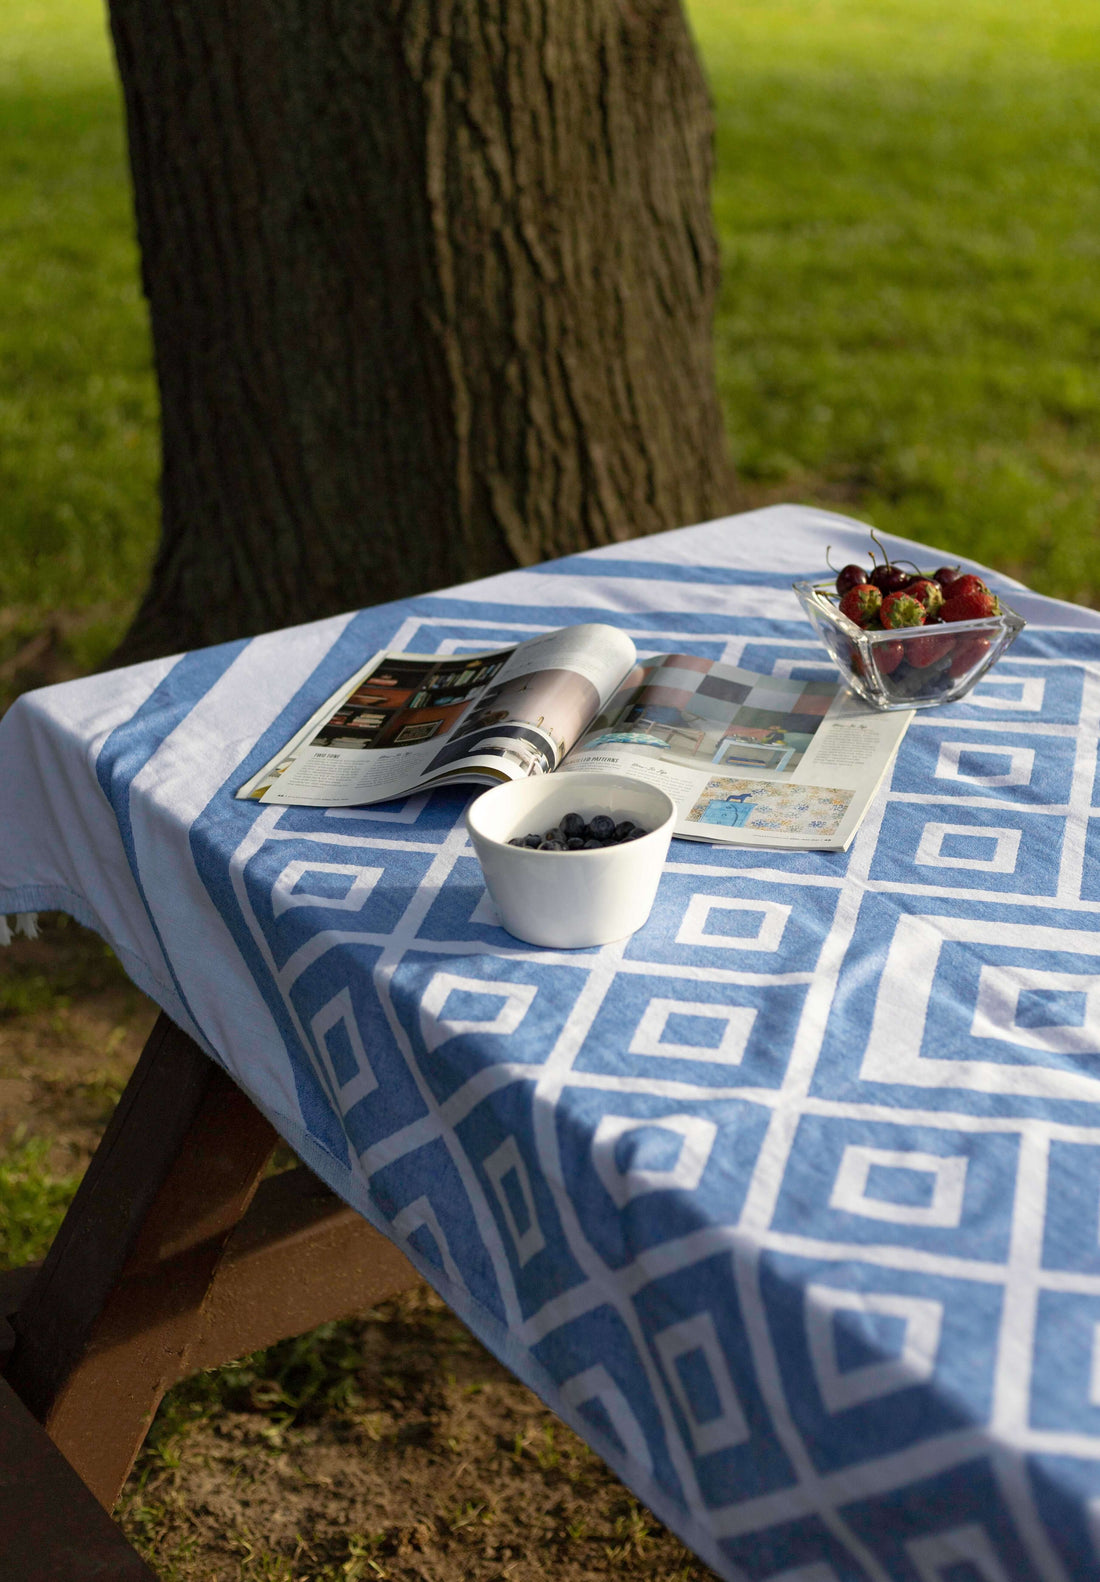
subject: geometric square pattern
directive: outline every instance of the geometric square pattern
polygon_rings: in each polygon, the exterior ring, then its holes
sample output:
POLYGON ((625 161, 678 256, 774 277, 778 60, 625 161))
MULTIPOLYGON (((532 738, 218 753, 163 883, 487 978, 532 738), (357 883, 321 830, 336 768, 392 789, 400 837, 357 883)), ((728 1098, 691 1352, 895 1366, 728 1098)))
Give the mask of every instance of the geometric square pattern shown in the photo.
MULTIPOLYGON (((509 936, 490 907, 462 819, 469 795, 452 789, 375 808, 285 809, 235 801, 233 794, 371 651, 471 653, 597 618, 631 635, 642 659, 675 653, 661 684, 759 735, 797 692, 810 756, 830 669, 790 593, 790 581, 865 551, 863 530, 815 509, 780 507, 492 577, 477 584, 57 688, 18 702, 2 722, 3 907, 81 905, 149 991, 222 1061, 322 1179, 388 1233, 492 1349, 560 1411, 720 1576, 755 1582, 1068 1582, 1100 1575, 1100 616, 1021 595, 1029 626, 966 700, 918 714, 848 853, 806 853, 673 842, 650 919, 630 939, 583 951, 539 950, 509 936), (714 663, 764 675, 752 692, 718 698, 707 678, 714 663), (258 738, 242 758, 242 719, 258 738)), ((904 547, 917 564, 939 565, 943 551, 904 547)))
POLYGON ((806 1287, 808 1339, 817 1383, 827 1412, 841 1412, 855 1405, 929 1380, 934 1374, 943 1314, 942 1304, 930 1298, 875 1292, 845 1291, 817 1284, 806 1287), (850 1326, 848 1356, 844 1359, 840 1344, 846 1333, 840 1326, 846 1320, 850 1326), (852 1338, 863 1342, 853 1349, 852 1338), (857 1360, 850 1360, 854 1349, 857 1360))
POLYGON ((1060 809, 988 806, 975 798, 964 805, 951 805, 937 800, 891 801, 885 810, 882 829, 871 872, 873 880, 934 890, 974 891, 983 894, 999 892, 1007 896, 1057 897, 1067 819, 1060 809))
POLYGON ((1013 873, 1016 867, 1020 841, 1020 829, 988 828, 978 831, 969 826, 931 821, 925 825, 914 860, 918 865, 942 869, 957 868, 984 873, 1013 873))
POLYGON ((966 1156, 943 1156, 916 1151, 873 1149, 855 1143, 847 1145, 829 1197, 830 1207, 897 1224, 955 1227, 961 1221, 967 1164, 966 1156), (906 1195, 906 1187, 917 1186, 917 1192, 906 1195))
POLYGON ((905 911, 895 916, 878 977, 859 1071, 862 1081, 894 1087, 945 1089, 970 1094, 976 1104, 991 1096, 1100 1102, 1100 1058, 1070 1059, 1066 1056, 1100 1057, 1100 934, 1090 928, 1065 926, 1068 919, 1052 911, 1034 922, 937 911, 920 913, 905 911))
POLYGON ((628 1046, 629 1053, 732 1065, 740 1062, 757 1013, 752 1006, 716 1006, 710 1003, 654 998, 649 1003, 628 1046))

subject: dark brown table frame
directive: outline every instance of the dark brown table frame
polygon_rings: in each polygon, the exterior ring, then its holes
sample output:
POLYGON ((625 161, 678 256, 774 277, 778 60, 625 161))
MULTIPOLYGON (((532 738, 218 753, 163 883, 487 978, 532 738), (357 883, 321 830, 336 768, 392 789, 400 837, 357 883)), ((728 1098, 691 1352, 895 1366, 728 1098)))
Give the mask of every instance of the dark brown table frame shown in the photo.
POLYGON ((408 1259, 303 1166, 264 1178, 279 1137, 253 1104, 199 1047, 161 1014, 44 1263, 0 1275, 0 1582, 138 1582, 155 1576, 108 1519, 164 1392, 184 1377, 336 1318, 359 1312, 420 1281, 408 1259))

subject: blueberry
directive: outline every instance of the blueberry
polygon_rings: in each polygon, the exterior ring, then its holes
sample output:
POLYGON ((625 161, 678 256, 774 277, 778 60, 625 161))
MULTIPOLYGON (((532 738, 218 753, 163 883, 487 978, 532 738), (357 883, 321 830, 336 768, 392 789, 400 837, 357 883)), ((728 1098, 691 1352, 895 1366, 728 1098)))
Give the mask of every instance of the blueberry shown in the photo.
POLYGON ((580 813, 570 812, 564 815, 556 826, 541 834, 534 832, 511 838, 509 845, 547 851, 566 851, 606 849, 620 843, 640 838, 649 832, 629 819, 618 820, 605 814, 596 814, 588 824, 580 813))

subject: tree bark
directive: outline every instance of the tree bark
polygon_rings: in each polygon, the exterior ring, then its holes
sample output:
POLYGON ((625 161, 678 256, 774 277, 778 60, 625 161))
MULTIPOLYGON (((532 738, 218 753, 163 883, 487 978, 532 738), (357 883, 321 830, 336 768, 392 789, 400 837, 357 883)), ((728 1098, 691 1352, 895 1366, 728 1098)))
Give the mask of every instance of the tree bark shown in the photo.
POLYGON ((116 659, 132 660, 308 619, 705 518, 729 507, 732 484, 713 372, 712 324, 719 263, 709 203, 712 139, 709 95, 677 0, 211 0, 109 0, 127 115, 136 212, 163 412, 162 538, 149 590, 116 659))

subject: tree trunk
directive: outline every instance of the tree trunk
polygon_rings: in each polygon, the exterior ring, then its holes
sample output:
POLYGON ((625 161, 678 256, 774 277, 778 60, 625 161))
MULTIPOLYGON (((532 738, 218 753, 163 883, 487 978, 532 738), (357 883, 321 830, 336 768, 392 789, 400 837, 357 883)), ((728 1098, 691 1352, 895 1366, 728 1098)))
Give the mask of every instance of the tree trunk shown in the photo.
POLYGON ((132 660, 332 613, 704 518, 729 507, 731 483, 713 374, 711 334, 719 264, 709 205, 712 133, 708 94, 678 0, 211 0, 109 0, 126 105, 137 218, 163 411, 162 539, 149 590, 117 659, 132 660))

